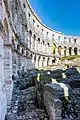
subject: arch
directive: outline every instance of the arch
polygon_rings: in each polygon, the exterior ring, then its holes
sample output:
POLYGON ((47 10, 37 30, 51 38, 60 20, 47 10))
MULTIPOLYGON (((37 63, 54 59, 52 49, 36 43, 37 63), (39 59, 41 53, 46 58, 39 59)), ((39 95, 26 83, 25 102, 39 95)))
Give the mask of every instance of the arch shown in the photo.
POLYGON ((34 61, 36 61, 36 54, 34 57, 34 61))
POLYGON ((49 66, 50 57, 49 59, 48 57, 47 62, 47 66, 49 66))
POLYGON ((66 52, 67 48, 68 47, 64 46, 64 56, 66 56, 66 52))
POLYGON ((62 47, 60 46, 58 46, 58 51, 59 55, 61 55, 61 51, 62 47))
POLYGON ((77 55, 78 53, 77 54, 78 50, 76 46, 74 49, 74 54, 77 55))
POLYGON ((22 47, 22 54, 24 54, 24 51, 22 47))
POLYGON ((45 57, 43 57, 42 66, 45 66, 45 57))
POLYGON ((42 43, 44 44, 45 43, 43 39, 42 43))
POLYGON ((40 43, 40 38, 38 38, 38 42, 40 43))
POLYGON ((12 45, 14 45, 14 37, 12 35, 12 45))
POLYGON ((39 56, 38 59, 38 68, 40 66, 40 62, 41 56, 39 56))
POLYGON ((34 33, 33 37, 34 41, 36 39, 36 35, 34 33))
POLYGON ((69 47, 69 55, 72 55, 72 47, 69 47))
POLYGON ((74 43, 78 42, 77 41, 77 39, 74 39, 74 43))
POLYGON ((31 38, 32 35, 32 31, 30 29, 29 34, 31 38))
POLYGON ((33 56, 31 53, 30 56, 31 60, 33 56))
POLYGON ((47 42, 48 48, 50 46, 49 42, 47 42))
POLYGON ((17 48, 17 50, 20 50, 20 47, 18 43, 17 48))
POLYGON ((5 17, 4 19, 4 27, 7 33, 9 32, 7 19, 5 17))
POLYGON ((52 64, 54 64, 56 60, 56 58, 52 59, 52 64))

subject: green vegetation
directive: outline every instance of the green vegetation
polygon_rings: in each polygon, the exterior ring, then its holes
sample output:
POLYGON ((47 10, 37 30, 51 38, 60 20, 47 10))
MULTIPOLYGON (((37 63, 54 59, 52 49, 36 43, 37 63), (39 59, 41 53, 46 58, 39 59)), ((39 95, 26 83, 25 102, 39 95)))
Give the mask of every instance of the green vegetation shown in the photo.
POLYGON ((73 60, 77 58, 80 58, 80 55, 73 55, 71 56, 65 56, 61 58, 61 61, 68 60, 73 60))

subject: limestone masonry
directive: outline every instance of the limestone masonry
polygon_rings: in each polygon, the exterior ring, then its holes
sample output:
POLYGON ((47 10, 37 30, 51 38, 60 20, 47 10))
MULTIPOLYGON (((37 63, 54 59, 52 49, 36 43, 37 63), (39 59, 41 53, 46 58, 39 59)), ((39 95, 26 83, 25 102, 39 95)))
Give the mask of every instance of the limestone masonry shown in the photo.
POLYGON ((39 18, 37 16, 31 7, 28 1, 29 0, 0 0, 0 120, 4 120, 5 118, 6 110, 11 103, 13 86, 12 75, 14 74, 16 75, 18 70, 20 70, 24 67, 25 71, 27 69, 32 69, 41 67, 45 66, 56 65, 58 62, 58 58, 62 56, 79 55, 80 55, 80 37, 76 36, 72 36, 64 35, 63 33, 52 30, 43 24, 39 18))

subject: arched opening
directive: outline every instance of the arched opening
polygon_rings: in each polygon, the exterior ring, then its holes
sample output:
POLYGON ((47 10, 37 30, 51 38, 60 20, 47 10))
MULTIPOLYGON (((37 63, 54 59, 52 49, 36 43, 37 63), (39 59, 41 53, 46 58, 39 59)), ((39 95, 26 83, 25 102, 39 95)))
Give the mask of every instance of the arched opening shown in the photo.
POLYGON ((22 47, 22 54, 24 54, 24 51, 22 47))
POLYGON ((28 47, 31 48, 31 43, 32 31, 30 29, 29 34, 29 38, 28 43, 28 47))
POLYGON ((55 58, 53 59, 52 60, 52 64, 54 64, 56 60, 55 58))
POLYGON ((41 52, 41 47, 40 38, 38 38, 38 52, 41 52))
POLYGON ((14 38, 12 35, 12 45, 15 50, 15 45, 14 38))
POLYGON ((74 49, 74 54, 77 55, 77 51, 78 51, 76 47, 74 49))
POLYGON ((49 64, 50 58, 48 58, 47 62, 47 66, 49 66, 49 64))
POLYGON ((72 47, 69 47, 69 55, 72 55, 72 47))
POLYGON ((33 38, 33 46, 35 51, 35 46, 36 42, 35 44, 36 36, 34 33, 33 38))
POLYGON ((7 20, 8 19, 4 18, 4 27, 7 33, 9 32, 7 20))
POLYGON ((34 57, 34 61, 36 61, 36 54, 34 57))
POLYGON ((32 35, 32 31, 30 29, 29 34, 31 38, 32 35))
POLYGON ((38 67, 40 67, 40 61, 41 57, 39 55, 38 62, 38 67))
POLYGON ((20 47, 21 46, 17 45, 17 49, 19 52, 20 48, 20 47))
POLYGON ((66 56, 66 52, 67 48, 68 47, 64 46, 64 56, 66 56))
POLYGON ((32 60, 33 55, 31 53, 30 57, 32 60))
MULTIPOLYGON (((54 56, 56 48, 56 44, 53 43, 52 48, 52 53, 54 56)), ((61 47, 61 46, 60 45, 60 47, 61 47)))
POLYGON ((43 57, 42 66, 45 66, 45 57, 43 57))
POLYGON ((60 46, 59 45, 58 50, 59 55, 61 55, 61 51, 62 47, 60 46))

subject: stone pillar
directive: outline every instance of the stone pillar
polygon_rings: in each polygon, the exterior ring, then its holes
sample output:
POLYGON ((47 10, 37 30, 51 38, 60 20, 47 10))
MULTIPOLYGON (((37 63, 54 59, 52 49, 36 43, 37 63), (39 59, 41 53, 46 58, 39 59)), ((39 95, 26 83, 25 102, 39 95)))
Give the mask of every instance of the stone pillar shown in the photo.
POLYGON ((35 50, 37 53, 38 49, 38 42, 39 41, 35 40, 35 50))
POLYGON ((52 58, 50 56, 49 65, 52 65, 52 58))
POLYGON ((38 65, 39 61, 37 60, 39 60, 39 56, 37 54, 36 58, 36 62, 35 67, 38 68, 39 66, 38 65))
POLYGON ((28 37, 27 39, 28 34, 29 33, 25 32, 25 42, 27 45, 28 47, 28 37))
POLYGON ((46 56, 45 59, 44 66, 47 66, 47 62, 48 58, 46 56))
POLYGON ((0 38, 0 120, 4 120, 5 119, 5 115, 7 111, 6 95, 5 86, 4 79, 4 60, 3 62, 4 58, 3 60, 4 54, 3 41, 1 37, 0 38))
POLYGON ((69 51, 70 50, 66 49, 66 56, 69 56, 69 51))
POLYGON ((57 46, 55 50, 55 55, 59 55, 57 46))
POLYGON ((38 45, 38 52, 41 52, 42 50, 42 46, 41 41, 38 45))
POLYGON ((78 48, 78 55, 80 55, 80 52, 78 48))
POLYGON ((7 46, 4 46, 4 78, 6 91, 7 105, 10 105, 11 104, 12 94, 13 87, 12 74, 12 52, 11 47, 7 46))
POLYGON ((39 64, 39 67, 42 67, 43 65, 43 57, 41 56, 39 64))
POLYGON ((61 51, 61 56, 64 56, 64 48, 62 48, 61 51))
POLYGON ((35 55, 33 55, 32 58, 32 65, 34 69, 35 67, 35 55))
POLYGON ((30 50, 31 46, 31 38, 28 34, 28 47, 30 50))
POLYGON ((34 45, 33 41, 33 37, 31 37, 31 50, 33 50, 34 46, 32 45, 34 45))
POLYGON ((74 50, 73 48, 72 51, 72 55, 75 55, 74 50))

